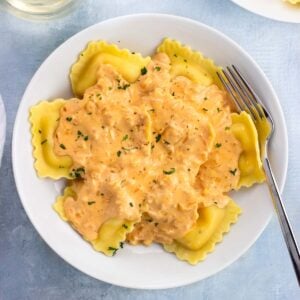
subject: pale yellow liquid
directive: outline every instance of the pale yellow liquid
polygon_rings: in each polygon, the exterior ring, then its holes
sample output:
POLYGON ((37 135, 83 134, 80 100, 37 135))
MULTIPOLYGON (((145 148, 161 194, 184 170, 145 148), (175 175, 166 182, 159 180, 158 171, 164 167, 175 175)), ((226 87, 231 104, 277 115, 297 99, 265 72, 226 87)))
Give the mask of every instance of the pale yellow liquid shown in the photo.
POLYGON ((63 10, 64 11, 72 5, 77 0, 6 0, 7 4, 10 8, 20 12, 23 13, 30 15, 38 15, 51 16, 56 14, 60 14, 63 10))

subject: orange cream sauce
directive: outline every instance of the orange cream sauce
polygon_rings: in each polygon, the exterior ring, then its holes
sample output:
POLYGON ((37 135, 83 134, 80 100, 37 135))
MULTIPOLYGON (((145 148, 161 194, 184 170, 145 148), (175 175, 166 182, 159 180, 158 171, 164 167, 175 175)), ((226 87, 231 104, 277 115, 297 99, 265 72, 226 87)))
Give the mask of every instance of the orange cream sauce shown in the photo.
POLYGON ((170 62, 167 55, 160 53, 142 70, 140 78, 133 84, 126 82, 115 70, 112 66, 103 64, 99 67, 97 84, 86 91, 82 100, 72 98, 61 108, 59 124, 55 134, 55 152, 59 155, 69 155, 74 162, 70 172, 74 179, 70 183, 76 196, 67 198, 64 202, 64 211, 72 226, 86 239, 91 241, 97 238, 99 229, 104 222, 111 218, 136 221, 135 229, 126 237, 131 244, 141 243, 148 244, 154 242, 169 243, 187 233, 197 220, 199 207, 215 203, 222 207, 227 204, 228 199, 225 193, 236 187, 239 177, 237 164, 241 149, 238 142, 230 131, 231 121, 230 117, 231 107, 225 93, 215 86, 203 87, 184 77, 170 78, 170 62))

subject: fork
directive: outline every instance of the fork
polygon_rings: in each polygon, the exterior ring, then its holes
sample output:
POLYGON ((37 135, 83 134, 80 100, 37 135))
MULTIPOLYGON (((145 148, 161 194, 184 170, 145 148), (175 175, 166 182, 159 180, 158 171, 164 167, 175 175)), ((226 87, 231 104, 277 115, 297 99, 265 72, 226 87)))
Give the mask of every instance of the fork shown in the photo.
POLYGON ((266 121, 269 126, 269 133, 262 139, 260 139, 260 145, 261 157, 266 177, 266 179, 273 201, 284 237, 291 259, 295 271, 299 287, 300 285, 300 258, 299 249, 284 207, 274 175, 271 166, 268 156, 268 149, 269 141, 273 134, 275 128, 275 124, 271 115, 271 114, 247 81, 241 74, 238 68, 233 65, 220 72, 216 72, 221 82, 233 100, 239 112, 246 111, 251 117, 256 125, 258 131, 258 127, 259 122, 266 121))

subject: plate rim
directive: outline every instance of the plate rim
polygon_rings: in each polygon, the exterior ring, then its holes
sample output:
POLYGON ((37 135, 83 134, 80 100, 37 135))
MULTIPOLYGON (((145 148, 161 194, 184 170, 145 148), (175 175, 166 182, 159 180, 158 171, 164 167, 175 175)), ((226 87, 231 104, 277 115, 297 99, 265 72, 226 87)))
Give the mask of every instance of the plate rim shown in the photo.
POLYGON ((123 284, 116 280, 110 280, 108 281, 104 278, 100 278, 88 273, 78 266, 76 266, 71 262, 56 249, 49 244, 39 229, 39 225, 34 222, 31 214, 25 203, 22 199, 22 188, 19 189, 20 183, 16 177, 17 169, 16 156, 18 155, 16 145, 18 123, 20 122, 20 116, 29 87, 35 79, 42 65, 58 52, 62 47, 72 39, 102 24, 116 21, 142 17, 147 17, 154 18, 159 17, 173 19, 190 23, 194 25, 203 27, 209 31, 213 31, 217 35, 231 43, 249 59, 256 69, 264 79, 273 97, 279 106, 278 112, 283 122, 283 128, 282 128, 284 140, 283 147, 286 154, 283 159, 284 173, 283 171, 282 180, 278 185, 281 194, 282 192, 286 181, 288 166, 288 138, 286 122, 282 107, 278 97, 270 81, 258 64, 239 44, 222 32, 210 26, 196 20, 189 18, 170 14, 156 13, 139 13, 135 14, 128 14, 107 19, 87 27, 68 38, 50 53, 37 69, 26 87, 19 105, 15 119, 13 130, 11 150, 12 152, 12 162, 14 178, 18 195, 27 216, 35 229, 46 244, 61 258, 74 268, 89 276, 98 280, 119 286, 129 288, 149 290, 153 290, 166 289, 189 285, 207 278, 221 271, 237 260, 253 246, 271 220, 273 213, 270 213, 269 217, 266 219, 263 225, 246 248, 239 252, 237 256, 221 266, 206 276, 205 278, 188 280, 180 284, 176 283, 171 283, 167 285, 147 285, 147 287, 131 284, 123 284))

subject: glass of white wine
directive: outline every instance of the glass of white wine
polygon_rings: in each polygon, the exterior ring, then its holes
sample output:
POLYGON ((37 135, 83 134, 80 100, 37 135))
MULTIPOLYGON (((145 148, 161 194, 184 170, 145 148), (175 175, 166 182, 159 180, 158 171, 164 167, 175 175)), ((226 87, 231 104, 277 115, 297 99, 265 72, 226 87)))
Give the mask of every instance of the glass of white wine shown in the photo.
POLYGON ((77 0, 4 0, 5 6, 9 11, 18 16, 24 17, 41 18, 46 18, 46 19, 54 17, 59 16, 67 12, 73 7, 77 0))

